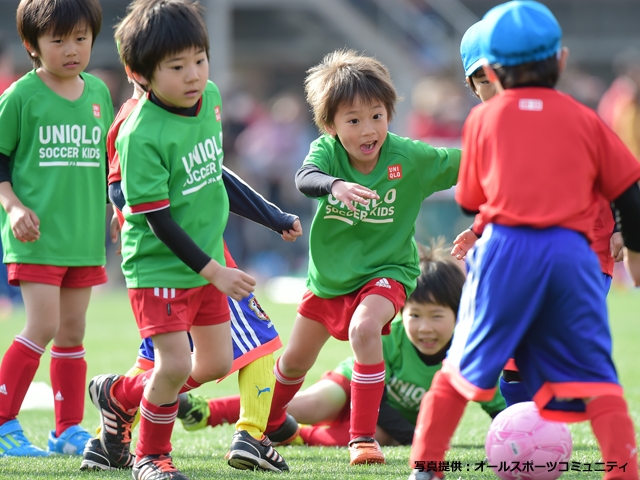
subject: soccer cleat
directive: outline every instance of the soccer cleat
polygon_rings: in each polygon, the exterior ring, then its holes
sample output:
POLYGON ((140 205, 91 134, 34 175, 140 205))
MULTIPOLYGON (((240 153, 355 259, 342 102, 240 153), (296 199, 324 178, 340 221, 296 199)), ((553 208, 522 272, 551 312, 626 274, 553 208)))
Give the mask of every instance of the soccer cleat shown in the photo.
POLYGON ((382 452, 378 443, 375 439, 368 437, 359 437, 349 442, 350 465, 377 464, 384 464, 386 463, 384 455, 382 452))
POLYGON ((147 455, 137 460, 133 468, 132 475, 135 480, 188 480, 188 477, 180 472, 173 463, 170 455, 147 455))
POLYGON ((99 411, 101 424, 100 440, 102 448, 109 458, 112 464, 121 468, 126 468, 131 458, 130 448, 131 440, 131 430, 137 409, 127 411, 113 398, 111 393, 113 385, 123 377, 121 375, 109 374, 94 377, 89 384, 89 394, 92 401, 99 411))
POLYGON ((27 457, 32 457, 49 456, 48 452, 33 445, 25 436, 22 428, 18 420, 14 419, 3 424, 0 428, 0 457, 6 456, 27 457))
POLYGON ((289 471, 287 464, 281 455, 274 449, 272 444, 268 437, 263 435, 262 441, 254 438, 245 430, 240 431, 236 431, 233 437, 228 456, 228 463, 231 467, 242 470, 259 470, 277 472, 289 471))
POLYGON ((48 439, 48 451, 52 453, 72 455, 81 455, 87 442, 92 438, 88 431, 79 425, 75 425, 68 428, 58 437, 55 436, 55 431, 50 431, 48 439))
POLYGON ((300 436, 300 428, 297 422, 293 416, 286 414, 286 418, 283 424, 274 431, 267 434, 274 446, 294 445, 302 445, 304 444, 300 436))
POLYGON ((189 392, 178 395, 178 399, 179 403, 177 417, 180 419, 185 430, 190 431, 196 431, 207 427, 210 413, 209 403, 207 399, 189 392))
POLYGON ((92 438, 86 444, 82 455, 83 459, 81 463, 80 470, 108 470, 127 469, 132 468, 135 461, 135 456, 131 454, 128 461, 123 465, 119 465, 111 461, 109 457, 103 449, 99 438, 92 438))
POLYGON ((440 477, 434 472, 430 470, 429 471, 417 469, 413 469, 408 479, 409 480, 439 480, 444 478, 444 476, 440 477))

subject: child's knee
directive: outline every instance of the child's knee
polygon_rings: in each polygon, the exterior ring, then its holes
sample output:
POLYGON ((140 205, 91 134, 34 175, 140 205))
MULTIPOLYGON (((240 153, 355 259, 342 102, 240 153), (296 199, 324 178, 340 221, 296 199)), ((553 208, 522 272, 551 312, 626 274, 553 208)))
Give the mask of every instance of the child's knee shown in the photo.
POLYGON ((191 373, 191 360, 187 361, 182 361, 178 360, 157 362, 154 375, 160 377, 165 381, 171 384, 182 386, 187 380, 191 373))
POLYGON ((285 351, 278 361, 278 369, 284 376, 295 378, 305 375, 313 365, 315 359, 310 358, 301 351, 294 352, 292 351, 285 351))
POLYGON ((375 322, 361 321, 363 322, 355 322, 350 325, 349 330, 349 338, 351 343, 367 344, 373 341, 378 341, 381 335, 381 327, 375 322))
POLYGON ((195 379, 201 383, 213 381, 223 377, 231 370, 233 362, 233 358, 224 358, 226 359, 221 359, 215 362, 210 362, 198 369, 198 378, 195 379))

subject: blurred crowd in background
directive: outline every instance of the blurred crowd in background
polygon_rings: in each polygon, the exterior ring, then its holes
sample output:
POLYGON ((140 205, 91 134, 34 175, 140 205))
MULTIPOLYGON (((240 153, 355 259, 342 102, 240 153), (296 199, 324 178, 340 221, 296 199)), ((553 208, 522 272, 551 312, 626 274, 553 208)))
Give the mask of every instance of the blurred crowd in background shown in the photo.
MULTIPOLYGON (((301 81, 297 88, 286 88, 265 96, 234 85, 223 92, 224 164, 239 175, 265 197, 285 210, 299 216, 306 234, 317 203, 305 197, 295 189, 294 176, 306 156, 310 143, 319 135, 311 120, 301 81)), ((621 137, 639 159, 640 151, 640 49, 629 49, 612 57, 611 71, 598 77, 573 65, 562 76, 558 88, 598 111, 606 121, 621 137)), ((425 76, 415 83, 411 92, 401 92, 410 106, 406 121, 397 126, 392 124, 390 130, 398 134, 425 141, 435 146, 459 146, 463 123, 470 109, 479 102, 466 86, 460 70, 425 68, 425 76)), ((293 244, 284 242, 278 235, 231 214, 225 236, 231 252, 241 268, 262 280, 281 275, 305 276, 307 267, 308 235, 293 244)), ((472 219, 461 214, 450 191, 435 195, 425 202, 417 225, 416 238, 425 243, 430 237, 445 236, 449 241, 470 225, 472 219)), ((102 78, 110 89, 116 111, 131 94, 131 88, 120 68, 106 68, 92 69, 90 64, 89 72, 102 78)), ((27 71, 15 67, 14 54, 1 39, 8 33, 0 31, 0 93, 27 71)), ((109 285, 119 285, 123 283, 115 250, 107 239, 109 285)), ((18 289, 8 287, 0 271, 0 316, 6 305, 20 299, 18 289)), ((433 57, 434 52, 424 51, 425 57, 433 57)), ((431 65, 438 62, 431 58, 431 65)))

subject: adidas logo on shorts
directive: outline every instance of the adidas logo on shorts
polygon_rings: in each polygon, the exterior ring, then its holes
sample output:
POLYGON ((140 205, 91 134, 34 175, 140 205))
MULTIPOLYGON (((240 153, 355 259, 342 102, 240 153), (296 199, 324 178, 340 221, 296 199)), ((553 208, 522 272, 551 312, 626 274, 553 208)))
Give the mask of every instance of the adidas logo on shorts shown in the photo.
POLYGON ((386 278, 382 278, 376 282, 375 286, 384 288, 391 289, 391 285, 390 284, 386 278))
POLYGON ((58 391, 55 396, 55 401, 64 401, 64 397, 62 395, 60 391, 58 391))
POLYGON ((7 385, 4 384, 0 385, 0 394, 8 395, 6 386, 7 385))

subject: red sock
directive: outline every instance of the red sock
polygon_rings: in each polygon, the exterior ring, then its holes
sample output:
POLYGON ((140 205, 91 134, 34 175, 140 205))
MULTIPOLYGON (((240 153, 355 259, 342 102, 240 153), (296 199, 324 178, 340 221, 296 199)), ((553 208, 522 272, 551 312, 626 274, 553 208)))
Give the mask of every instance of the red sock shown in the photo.
POLYGON ((153 373, 153 369, 147 371, 131 377, 124 376, 112 386, 112 395, 122 406, 126 411, 130 411, 139 407, 143 396, 145 386, 153 373))
POLYGON ((177 401, 170 405, 166 406, 157 406, 150 403, 143 397, 140 404, 140 420, 139 437, 136 446, 136 453, 138 460, 146 455, 170 454, 171 450, 171 435, 177 414, 178 408, 178 403, 177 401))
POLYGON ((353 370, 351 384, 350 440, 360 437, 370 437, 374 439, 380 403, 384 390, 384 386, 385 370, 384 361, 377 364, 361 364, 356 361, 353 370))
POLYGON ((178 394, 183 393, 195 389, 202 385, 202 384, 196 381, 190 376, 185 383, 181 388, 178 394))
POLYGON ((38 368, 41 357, 45 349, 24 337, 16 336, 3 358, 0 367, 0 425, 12 420, 16 419, 25 396, 38 368))
POLYGON ((53 345, 50 351, 51 356, 50 371, 51 384, 54 394, 54 401, 56 425, 56 436, 58 437, 69 427, 80 424, 83 418, 85 395, 87 366, 84 356, 86 351, 82 345, 71 347, 60 347, 53 345))
POLYGON ((300 431, 301 436, 306 445, 313 446, 332 446, 336 447, 348 445, 350 438, 349 432, 350 426, 350 421, 344 421, 342 422, 325 426, 314 426, 302 427, 300 431))
MULTIPOLYGON (((151 369, 132 377, 124 377, 113 386, 112 394, 118 402, 120 402, 124 409, 128 411, 138 407, 144 394, 144 389, 154 371, 155 370, 151 369)), ((202 384, 189 377, 187 381, 179 391, 181 393, 191 390, 200 386, 202 384)))
POLYGON ((240 414, 240 396, 237 395, 225 397, 217 398, 209 400, 210 415, 208 421, 208 425, 214 427, 224 424, 222 423, 234 424, 238 421, 240 414))
POLYGON ((623 479, 638 480, 638 464, 635 432, 633 422, 628 413, 627 403, 622 397, 613 395, 605 395, 596 398, 588 403, 586 411, 590 419, 593 432, 600 446, 603 462, 614 464, 618 467, 605 474, 604 480, 623 479), (624 471, 619 467, 626 465, 624 471))
POLYGON ((276 379, 268 423, 266 429, 267 434, 274 431, 283 424, 286 418, 286 408, 295 395, 300 389, 304 381, 305 376, 294 378, 284 376, 281 372, 279 367, 280 357, 275 365, 274 372, 276 379))
POLYGON ((431 387, 423 396, 420 407, 410 457, 410 468, 416 468, 416 462, 444 461, 446 452, 450 446, 450 441, 461 419, 468 400, 459 393, 451 384, 448 378, 439 370, 434 376, 431 387))

